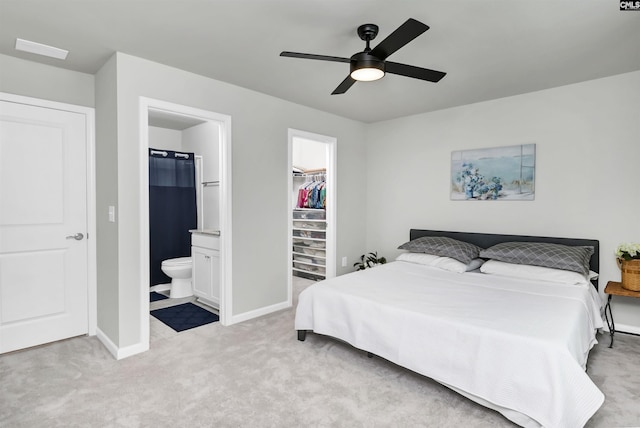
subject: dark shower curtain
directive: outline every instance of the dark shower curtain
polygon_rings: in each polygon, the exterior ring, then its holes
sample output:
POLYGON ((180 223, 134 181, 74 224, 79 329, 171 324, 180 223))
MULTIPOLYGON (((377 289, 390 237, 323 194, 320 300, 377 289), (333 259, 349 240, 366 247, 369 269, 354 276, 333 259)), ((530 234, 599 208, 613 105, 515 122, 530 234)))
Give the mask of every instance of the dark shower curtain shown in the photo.
POLYGON ((163 260, 180 257, 187 257, 191 255, 191 235, 188 230, 197 228, 197 219, 194 154, 153 149, 149 149, 149 188, 150 286, 167 283, 172 280, 161 271, 161 264, 163 260))

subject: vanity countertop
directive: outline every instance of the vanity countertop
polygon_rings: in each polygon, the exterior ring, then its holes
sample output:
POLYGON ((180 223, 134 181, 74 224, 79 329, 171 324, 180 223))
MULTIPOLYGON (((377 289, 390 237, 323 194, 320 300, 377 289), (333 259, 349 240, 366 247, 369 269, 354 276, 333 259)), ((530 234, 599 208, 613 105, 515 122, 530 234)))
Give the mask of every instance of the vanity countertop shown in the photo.
POLYGON ((189 232, 197 234, 211 235, 216 236, 220 236, 220 230, 206 229, 192 229, 194 230, 189 230, 189 232))

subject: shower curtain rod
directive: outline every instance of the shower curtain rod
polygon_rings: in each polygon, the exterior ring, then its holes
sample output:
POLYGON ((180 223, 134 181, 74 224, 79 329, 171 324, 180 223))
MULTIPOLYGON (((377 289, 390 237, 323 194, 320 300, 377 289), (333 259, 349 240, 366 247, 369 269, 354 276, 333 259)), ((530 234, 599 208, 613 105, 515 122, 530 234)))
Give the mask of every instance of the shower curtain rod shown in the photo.
MULTIPOLYGON (((158 154, 164 156, 165 158, 168 154, 168 152, 166 151, 150 150, 150 154, 155 155, 153 154, 158 154)), ((174 155, 174 157, 181 157, 186 159, 190 158, 188 154, 175 152, 174 155)))

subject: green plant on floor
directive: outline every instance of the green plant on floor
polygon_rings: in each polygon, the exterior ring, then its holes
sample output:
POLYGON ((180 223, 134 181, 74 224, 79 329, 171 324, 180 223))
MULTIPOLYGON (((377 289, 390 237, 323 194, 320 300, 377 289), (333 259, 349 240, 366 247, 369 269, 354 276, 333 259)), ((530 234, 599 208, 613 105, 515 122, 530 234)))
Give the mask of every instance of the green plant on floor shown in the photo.
POLYGON ((379 264, 385 264, 387 261, 385 257, 378 257, 377 252, 369 252, 371 253, 361 255, 359 262, 355 262, 353 266, 357 268, 357 271, 366 269, 367 268, 371 268, 379 264))

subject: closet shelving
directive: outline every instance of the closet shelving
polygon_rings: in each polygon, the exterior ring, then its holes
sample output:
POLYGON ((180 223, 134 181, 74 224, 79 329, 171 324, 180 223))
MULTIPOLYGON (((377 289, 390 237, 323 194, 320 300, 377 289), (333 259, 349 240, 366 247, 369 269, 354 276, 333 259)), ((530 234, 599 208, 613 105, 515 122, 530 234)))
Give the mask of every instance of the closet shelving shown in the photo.
POLYGON ((293 253, 292 267, 294 274, 315 279, 324 279, 326 276, 326 218, 324 209, 295 208, 293 212, 292 240, 293 244, 293 253))
MULTIPOLYGON (((294 275, 311 279, 318 280, 326 278, 326 212, 324 208, 293 208, 292 239, 292 271, 294 275)), ((324 181, 324 175, 317 172, 310 174, 294 174, 294 188, 297 183, 296 189, 307 181, 324 181)))

